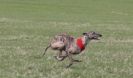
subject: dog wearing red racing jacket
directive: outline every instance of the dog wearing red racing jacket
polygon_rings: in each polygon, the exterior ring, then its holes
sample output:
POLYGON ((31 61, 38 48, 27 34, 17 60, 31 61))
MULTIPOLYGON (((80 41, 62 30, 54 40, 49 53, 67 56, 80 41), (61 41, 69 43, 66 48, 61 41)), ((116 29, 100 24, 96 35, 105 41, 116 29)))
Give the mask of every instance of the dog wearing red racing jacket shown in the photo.
POLYGON ((64 56, 61 52, 60 55, 56 57, 58 61, 59 60, 61 61, 64 60, 67 56, 69 58, 70 62, 68 66, 67 67, 67 68, 71 66, 73 63, 74 62, 81 62, 78 60, 74 60, 72 57, 72 55, 80 54, 85 48, 88 43, 92 40, 99 40, 99 37, 102 37, 102 35, 93 31, 90 32, 87 32, 82 34, 84 35, 78 38, 73 38, 70 40, 68 40, 67 45, 65 49, 66 54, 64 56))

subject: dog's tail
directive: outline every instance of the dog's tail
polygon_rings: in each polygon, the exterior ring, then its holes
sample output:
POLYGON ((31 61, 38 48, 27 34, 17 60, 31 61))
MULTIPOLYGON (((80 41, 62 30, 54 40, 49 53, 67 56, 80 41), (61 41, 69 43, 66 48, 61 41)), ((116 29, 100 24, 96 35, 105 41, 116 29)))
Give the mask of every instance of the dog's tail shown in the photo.
POLYGON ((42 56, 44 56, 48 48, 50 48, 51 45, 49 44, 45 49, 45 50, 42 56))

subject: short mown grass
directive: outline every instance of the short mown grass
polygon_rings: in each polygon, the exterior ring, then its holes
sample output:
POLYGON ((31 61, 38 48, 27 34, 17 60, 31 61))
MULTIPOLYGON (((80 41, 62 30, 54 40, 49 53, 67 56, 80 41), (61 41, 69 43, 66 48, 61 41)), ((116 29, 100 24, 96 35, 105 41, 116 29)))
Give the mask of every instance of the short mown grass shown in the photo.
POLYGON ((132 78, 133 76, 133 9, 132 11, 133 4, 133 0, 0 0, 0 78, 132 78), (76 37, 81 36, 83 32, 87 32, 88 31, 96 31, 102 34, 104 36, 98 41, 94 41, 90 42, 85 51, 81 54, 73 57, 80 60, 84 61, 80 63, 76 63, 70 68, 66 69, 65 67, 69 62, 68 58, 64 62, 59 62, 53 57, 57 52, 49 49, 45 56, 41 58, 36 58, 41 56, 50 39, 56 34, 63 32, 66 32, 76 37))

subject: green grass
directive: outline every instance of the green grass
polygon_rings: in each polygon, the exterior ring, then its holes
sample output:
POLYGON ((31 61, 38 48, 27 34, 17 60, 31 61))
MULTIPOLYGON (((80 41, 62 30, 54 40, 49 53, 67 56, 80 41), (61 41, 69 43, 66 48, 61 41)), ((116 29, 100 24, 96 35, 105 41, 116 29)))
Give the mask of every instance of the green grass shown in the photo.
POLYGON ((0 78, 132 78, 133 76, 133 9, 132 11, 133 5, 133 0, 0 0, 0 78), (76 37, 80 36, 84 32, 91 31, 93 30, 101 33, 104 35, 100 41, 92 41, 83 53, 79 55, 74 57, 76 59, 80 59, 84 62, 74 64, 71 68, 67 69, 63 67, 69 63, 68 59, 62 62, 59 62, 54 59, 53 56, 56 52, 49 49, 47 53, 44 58, 35 58, 42 54, 50 39, 56 34, 62 32, 66 32, 76 37))

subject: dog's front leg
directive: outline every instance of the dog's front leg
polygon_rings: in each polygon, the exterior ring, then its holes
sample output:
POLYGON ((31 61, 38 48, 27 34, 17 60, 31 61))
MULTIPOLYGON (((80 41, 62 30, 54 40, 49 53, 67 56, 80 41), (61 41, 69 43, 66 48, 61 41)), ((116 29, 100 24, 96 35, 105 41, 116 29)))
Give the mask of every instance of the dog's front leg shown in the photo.
POLYGON ((69 65, 66 66, 66 68, 68 68, 73 65, 73 61, 74 61, 72 57, 72 54, 68 53, 68 57, 70 61, 69 65))

